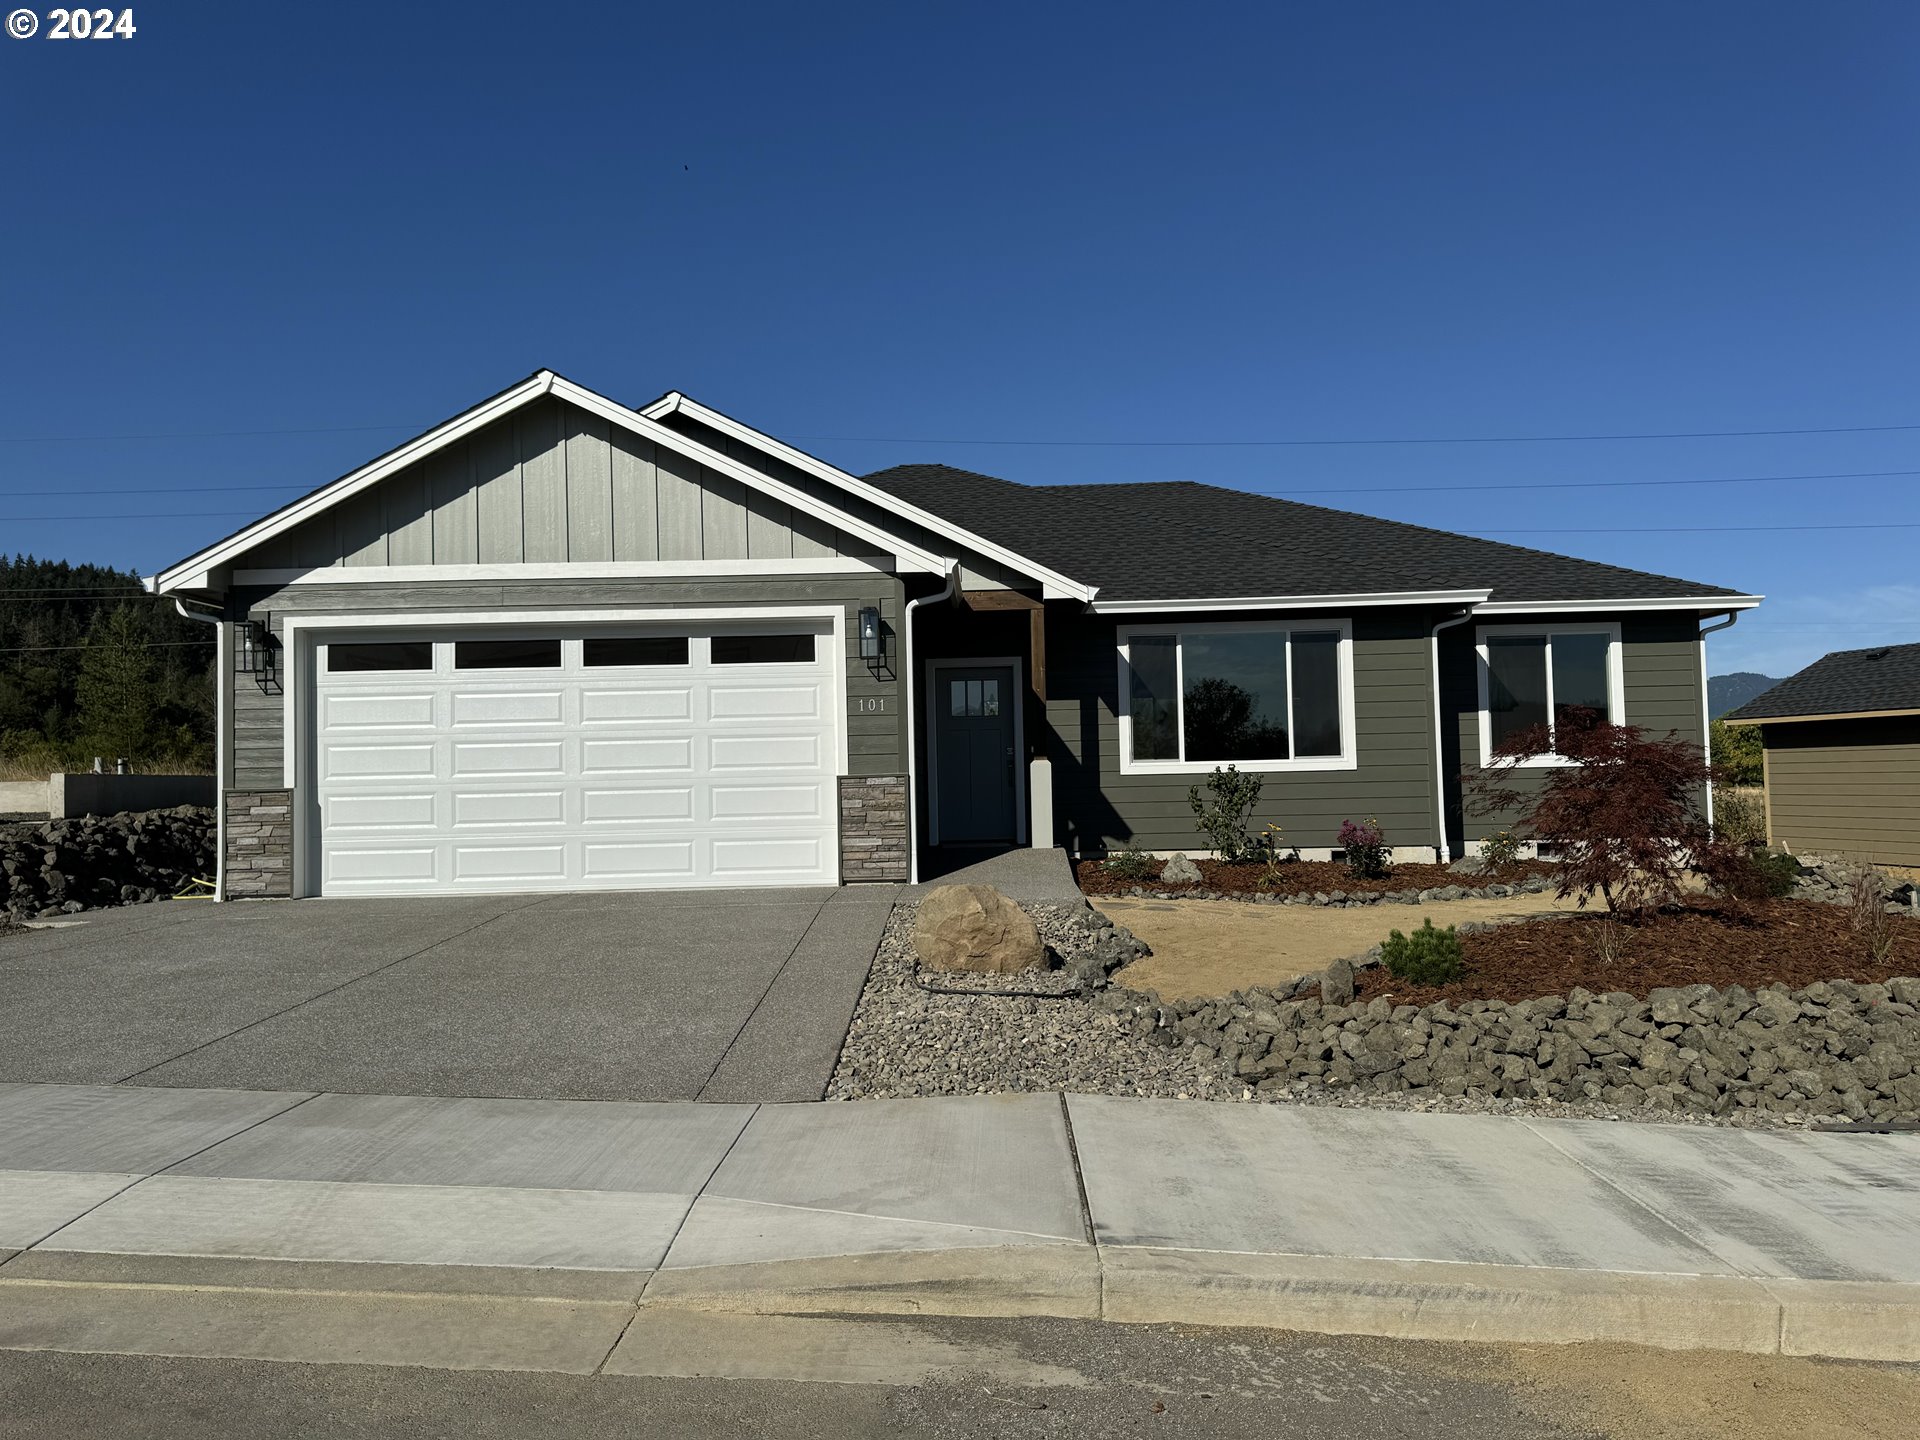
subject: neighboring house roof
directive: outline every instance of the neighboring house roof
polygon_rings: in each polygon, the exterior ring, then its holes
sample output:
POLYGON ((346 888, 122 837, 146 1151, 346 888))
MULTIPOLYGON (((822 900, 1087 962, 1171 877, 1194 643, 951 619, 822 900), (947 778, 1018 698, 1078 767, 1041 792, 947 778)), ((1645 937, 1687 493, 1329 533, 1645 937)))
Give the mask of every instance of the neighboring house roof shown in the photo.
POLYGON ((1920 643, 1832 652, 1722 718, 1735 723, 1920 712, 1920 643))
POLYGON ((867 482, 910 504, 964 522, 975 531, 1100 588, 1097 609, 1114 602, 1382 593, 1491 591, 1491 603, 1668 600, 1699 603, 1699 609, 1741 608, 1758 600, 1732 590, 1388 520, 1192 482, 1029 486, 939 464, 900 465, 865 477, 867 482))

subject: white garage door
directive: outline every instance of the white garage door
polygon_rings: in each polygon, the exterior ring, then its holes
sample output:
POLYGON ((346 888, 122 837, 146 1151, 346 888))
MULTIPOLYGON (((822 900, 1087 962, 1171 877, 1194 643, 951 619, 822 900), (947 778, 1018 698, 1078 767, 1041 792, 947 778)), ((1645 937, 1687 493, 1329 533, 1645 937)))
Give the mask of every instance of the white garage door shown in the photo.
POLYGON ((837 663, 832 628, 825 623, 760 622, 754 625, 532 628, 332 636, 315 645, 315 759, 321 818, 321 889, 324 894, 396 894, 836 883, 837 663))

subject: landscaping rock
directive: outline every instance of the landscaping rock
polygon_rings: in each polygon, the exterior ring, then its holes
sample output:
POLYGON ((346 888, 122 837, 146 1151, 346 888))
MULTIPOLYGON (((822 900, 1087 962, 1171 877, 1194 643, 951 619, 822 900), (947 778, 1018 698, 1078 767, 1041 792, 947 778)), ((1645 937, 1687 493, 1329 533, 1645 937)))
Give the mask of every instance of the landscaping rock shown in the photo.
POLYGON ((1345 959, 1336 959, 1322 973, 1319 986, 1322 1002, 1328 1005, 1345 1005, 1353 1002, 1355 993, 1353 964, 1345 959))
POLYGON ((1046 957, 1034 922, 1016 904, 990 885, 946 885, 932 890, 919 905, 913 933, 914 945, 922 965, 931 970, 1004 974, 1040 967, 1046 957))
POLYGON ((1196 885, 1202 882, 1203 876, 1197 865, 1184 853, 1175 853, 1161 870, 1160 879, 1162 883, 1173 885, 1196 885))
POLYGON ((153 901, 171 897, 193 879, 214 874, 216 834, 214 811, 197 806, 156 811, 70 818, 0 827, 0 913, 24 919, 78 913, 87 909, 153 901))

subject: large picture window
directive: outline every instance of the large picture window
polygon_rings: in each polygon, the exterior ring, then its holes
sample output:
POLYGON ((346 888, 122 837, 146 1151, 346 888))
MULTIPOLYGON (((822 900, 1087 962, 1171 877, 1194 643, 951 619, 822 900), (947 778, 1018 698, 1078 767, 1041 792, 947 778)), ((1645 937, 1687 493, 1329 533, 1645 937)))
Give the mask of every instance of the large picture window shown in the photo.
MULTIPOLYGON (((1544 726, 1555 736, 1562 727, 1588 717, 1624 723, 1617 662, 1619 635, 1615 626, 1484 628, 1480 633, 1481 711, 1481 762, 1486 766, 1503 743, 1529 728, 1544 726)), ((1567 763, 1550 751, 1527 762, 1542 764, 1567 763)))
POLYGON ((1120 633, 1122 693, 1122 771, 1183 770, 1206 771, 1227 763, 1254 770, 1349 768, 1353 764, 1350 628, 1345 621, 1130 627, 1120 633))

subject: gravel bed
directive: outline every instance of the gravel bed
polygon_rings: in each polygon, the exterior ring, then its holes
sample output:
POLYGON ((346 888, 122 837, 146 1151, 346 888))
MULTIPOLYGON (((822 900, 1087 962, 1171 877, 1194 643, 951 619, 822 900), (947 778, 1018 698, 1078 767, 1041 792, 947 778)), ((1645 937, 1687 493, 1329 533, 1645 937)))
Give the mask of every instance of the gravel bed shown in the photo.
MULTIPOLYGON (((1184 1098, 1221 1098, 1237 1092, 1221 1065, 1133 1037, 1123 1016, 1096 1010, 1085 998, 1049 999, 978 994, 937 994, 921 988, 911 939, 915 905, 896 905, 879 947, 827 1093, 828 1100, 1050 1091, 1184 1098)), ((1025 905, 1044 942, 1064 957, 1077 959, 1100 946, 1102 931, 1121 946, 1131 941, 1086 907, 1025 905)), ((1075 965, 1063 969, 978 977, 991 988, 1028 989, 1061 985, 1075 965)), ((943 972, 933 982, 960 985, 956 977, 943 972)))

